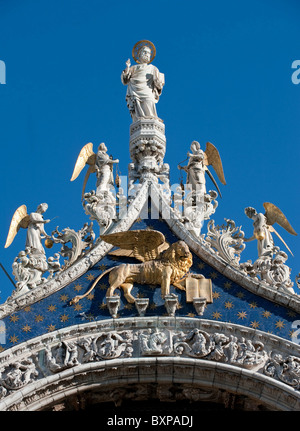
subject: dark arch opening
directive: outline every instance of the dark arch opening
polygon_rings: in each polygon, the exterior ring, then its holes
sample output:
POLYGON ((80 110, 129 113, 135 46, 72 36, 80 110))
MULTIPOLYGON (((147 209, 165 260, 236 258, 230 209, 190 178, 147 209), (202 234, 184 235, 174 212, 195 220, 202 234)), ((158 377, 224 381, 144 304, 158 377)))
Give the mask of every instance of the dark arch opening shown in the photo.
POLYGON ((189 386, 177 384, 168 385, 143 384, 145 385, 127 385, 104 391, 97 389, 83 391, 79 393, 71 395, 56 403, 53 403, 43 408, 43 411, 76 411, 103 412, 107 418, 117 415, 121 417, 125 415, 180 415, 195 415, 203 411, 227 411, 231 410, 240 411, 265 411, 272 410, 267 406, 257 401, 243 395, 235 394, 222 390, 214 390, 189 386))

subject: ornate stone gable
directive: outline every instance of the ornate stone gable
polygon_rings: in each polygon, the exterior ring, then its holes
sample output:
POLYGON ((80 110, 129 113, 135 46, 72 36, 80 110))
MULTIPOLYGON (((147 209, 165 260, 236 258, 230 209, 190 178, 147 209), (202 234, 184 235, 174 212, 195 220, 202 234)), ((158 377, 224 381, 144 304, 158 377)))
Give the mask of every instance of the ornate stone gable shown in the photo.
MULTIPOLYGON (((136 263, 136 259, 111 256, 108 252, 103 258, 84 274, 63 288, 45 298, 12 313, 2 319, 6 327, 7 347, 8 348, 35 337, 60 329, 92 321, 98 321, 112 318, 105 296, 109 285, 107 276, 102 279, 92 293, 75 305, 69 305, 72 298, 87 291, 97 276, 109 268, 117 265, 122 262, 136 263)), ((206 305, 202 315, 198 315, 194 305, 186 302, 186 293, 172 286, 170 292, 178 296, 178 307, 175 312, 176 317, 191 317, 200 319, 204 318, 217 322, 225 322, 232 323, 274 334, 291 341, 293 333, 292 323, 300 318, 299 314, 293 310, 275 303, 249 291, 223 274, 215 268, 193 253, 193 265, 190 271, 197 274, 202 274, 208 279, 212 279, 212 290, 213 302, 206 305)), ((167 316, 168 312, 159 287, 136 284, 132 292, 134 297, 149 299, 144 316, 167 316)), ((131 230, 144 229, 154 229, 163 233, 169 243, 179 240, 163 219, 148 219, 139 219, 132 225, 131 230)), ((117 289, 116 294, 120 296, 120 304, 116 313, 117 318, 139 318, 139 312, 136 305, 127 302, 122 292, 117 289)))

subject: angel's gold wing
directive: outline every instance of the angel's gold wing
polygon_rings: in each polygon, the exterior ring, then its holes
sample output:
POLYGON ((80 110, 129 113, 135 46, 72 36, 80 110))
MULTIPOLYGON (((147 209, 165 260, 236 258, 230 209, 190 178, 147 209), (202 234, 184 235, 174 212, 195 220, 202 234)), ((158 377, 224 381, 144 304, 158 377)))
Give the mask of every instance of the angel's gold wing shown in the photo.
POLYGON ((10 246, 20 228, 27 228, 29 224, 30 220, 28 213, 27 214, 27 209, 26 205, 21 205, 15 212, 12 218, 6 242, 4 247, 7 248, 10 246))
POLYGON ((78 177, 80 173, 86 165, 86 164, 90 165, 86 173, 83 184, 82 191, 82 200, 84 195, 86 185, 90 174, 95 172, 96 155, 93 150, 93 144, 91 143, 87 143, 81 150, 78 156, 73 172, 71 179, 71 181, 73 181, 78 177))
POLYGON ((217 149, 212 143, 208 142, 207 142, 205 151, 205 155, 204 164, 207 166, 211 165, 214 169, 219 179, 223 185, 226 185, 226 182, 223 170, 222 162, 219 153, 217 149))
POLYGON ((161 232, 154 230, 136 230, 134 231, 119 232, 111 234, 103 235, 100 237, 106 242, 120 248, 110 253, 111 255, 133 257, 143 262, 156 259, 162 251, 168 248, 169 246, 165 239, 165 236, 161 232))
POLYGON ((283 213, 278 207, 271 203, 267 202, 266 201, 263 205, 266 211, 264 215, 265 215, 267 222, 268 225, 272 225, 276 223, 277 223, 291 234, 297 236, 297 234, 288 221, 286 217, 283 213))
POLYGON ((283 243, 292 255, 294 255, 293 254, 290 249, 286 243, 273 226, 273 224, 277 223, 291 234, 293 235, 297 235, 297 234, 288 221, 286 217, 283 213, 278 207, 271 203, 267 202, 266 201, 263 205, 266 211, 265 213, 266 221, 270 231, 276 234, 277 236, 283 243))
POLYGON ((91 143, 87 143, 81 150, 78 156, 73 172, 71 179, 71 181, 74 181, 79 175, 81 171, 82 171, 86 164, 88 164, 91 166, 95 165, 96 157, 96 155, 93 150, 93 144, 91 143))

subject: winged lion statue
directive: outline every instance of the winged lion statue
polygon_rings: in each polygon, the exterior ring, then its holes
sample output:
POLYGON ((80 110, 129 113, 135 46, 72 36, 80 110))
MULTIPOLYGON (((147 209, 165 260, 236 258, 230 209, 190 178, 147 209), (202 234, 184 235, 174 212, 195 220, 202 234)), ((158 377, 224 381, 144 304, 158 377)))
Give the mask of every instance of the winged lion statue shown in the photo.
MULTIPOLYGON (((134 283, 156 285, 161 286, 161 294, 163 298, 170 293, 170 284, 180 289, 185 290, 184 282, 188 274, 193 262, 191 253, 186 243, 181 240, 169 245, 161 232, 154 230, 135 230, 102 235, 101 239, 108 243, 120 248, 110 253, 111 255, 133 257, 142 263, 124 263, 106 270, 94 281, 90 289, 83 295, 77 296, 71 300, 71 304, 75 304, 80 300, 90 294, 102 277, 109 273, 109 287, 106 294, 107 298, 113 296, 115 289, 122 288, 126 299, 129 303, 134 303, 135 299, 131 294, 134 283)), ((201 275, 195 274, 194 278, 205 278, 201 275)))

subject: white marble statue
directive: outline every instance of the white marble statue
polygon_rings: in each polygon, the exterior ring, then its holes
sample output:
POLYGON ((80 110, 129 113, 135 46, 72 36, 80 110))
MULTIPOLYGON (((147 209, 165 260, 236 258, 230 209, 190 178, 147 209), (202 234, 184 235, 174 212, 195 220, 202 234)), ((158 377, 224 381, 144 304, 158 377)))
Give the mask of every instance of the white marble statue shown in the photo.
POLYGON ((192 153, 188 152, 187 156, 189 157, 188 165, 183 167, 183 166, 178 165, 178 168, 185 171, 187 173, 187 177, 186 182, 192 186, 192 190, 196 191, 204 195, 206 192, 206 180, 205 175, 206 167, 204 161, 205 152, 200 148, 200 144, 196 141, 193 141, 191 145, 191 149, 192 153))
POLYGON ((51 238, 45 231, 44 225, 50 222, 49 218, 44 221, 43 214, 48 208, 48 205, 45 203, 41 203, 38 207, 36 211, 29 214, 29 224, 27 230, 26 244, 25 247, 30 247, 37 251, 41 253, 45 253, 44 248, 41 242, 41 238, 51 238))
POLYGON ((247 217, 253 220, 253 233, 252 237, 248 238, 244 238, 244 242, 248 242, 253 240, 257 240, 258 256, 260 257, 264 255, 270 255, 273 253, 274 243, 272 236, 268 228, 266 217, 262 213, 258 213, 255 209, 251 207, 245 208, 245 213, 247 217))
POLYGON ((48 208, 48 205, 45 203, 41 203, 38 207, 36 211, 29 214, 27 212, 27 207, 24 205, 20 206, 15 212, 12 219, 9 230, 5 247, 6 249, 12 243, 20 227, 27 229, 26 248, 30 248, 34 252, 45 254, 41 239, 46 238, 51 238, 45 231, 44 225, 51 221, 48 219, 44 221, 43 214, 48 208))
POLYGON ((158 101, 164 85, 164 76, 154 65, 150 64, 155 55, 155 47, 150 41, 140 41, 135 46, 137 49, 136 54, 133 55, 138 64, 131 66, 130 58, 127 60, 125 69, 122 73, 121 78, 122 83, 127 86, 126 100, 133 122, 141 118, 157 118, 156 104, 158 101))
POLYGON ((93 143, 87 143, 81 150, 79 154, 72 174, 71 181, 74 181, 79 175, 86 165, 89 165, 89 169, 87 170, 83 185, 82 194, 82 198, 85 192, 85 188, 90 174, 95 172, 97 177, 96 188, 95 196, 101 196, 101 197, 109 192, 111 186, 113 186, 114 182, 113 174, 112 170, 113 164, 119 163, 119 159, 114 159, 107 154, 107 146, 103 143, 100 144, 96 153, 93 152, 93 143))
POLYGON ((112 169, 112 165, 116 163, 120 163, 118 159, 114 160, 107 154, 107 148, 104 143, 101 143, 98 148, 96 155, 95 167, 96 171, 97 180, 96 185, 96 195, 103 193, 108 191, 110 185, 114 186, 114 181, 112 169))
POLYGON ((212 165, 212 166, 216 172, 219 179, 224 185, 226 184, 221 159, 218 151, 212 143, 207 142, 205 152, 201 148, 199 142, 193 141, 190 148, 191 152, 186 153, 189 159, 187 166, 178 166, 179 170, 184 170, 187 174, 187 184, 191 185, 192 191, 203 197, 206 193, 206 179, 205 174, 207 173, 213 182, 221 196, 220 190, 214 178, 206 166, 212 165))

